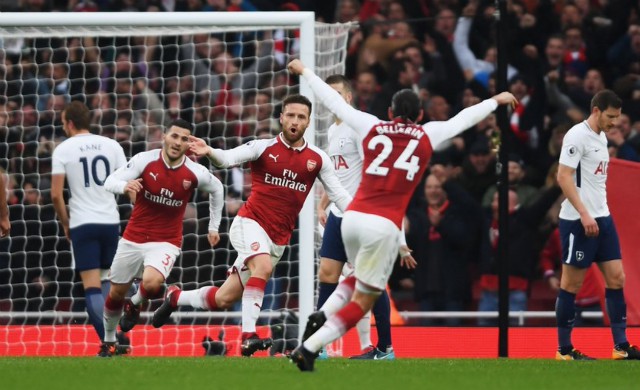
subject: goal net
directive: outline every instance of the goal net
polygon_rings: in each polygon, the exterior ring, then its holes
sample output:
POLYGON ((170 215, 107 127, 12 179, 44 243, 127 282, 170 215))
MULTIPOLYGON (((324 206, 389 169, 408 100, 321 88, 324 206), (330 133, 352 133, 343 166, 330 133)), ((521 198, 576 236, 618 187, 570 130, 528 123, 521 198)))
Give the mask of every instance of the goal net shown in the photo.
MULTIPOLYGON (((0 14, 0 54, 4 65, 0 67, 0 167, 6 181, 11 224, 11 237, 0 240, 0 355, 91 355, 97 352, 100 341, 87 321, 82 284, 75 271, 70 246, 56 218, 50 195, 52 150, 65 138, 59 113, 68 101, 79 100, 90 106, 93 132, 117 139, 128 158, 142 151, 161 147, 163 127, 178 116, 195 124, 195 135, 208 141, 214 147, 228 149, 255 138, 272 137, 278 133, 282 98, 298 91, 313 99, 309 89, 287 73, 286 64, 293 58, 300 58, 322 77, 344 72, 346 43, 350 25, 315 23, 311 12, 249 13, 216 13, 0 14)), ((208 201, 206 194, 196 194, 185 214, 183 251, 167 282, 189 290, 209 285, 221 285, 236 255, 229 241, 227 231, 239 207, 251 192, 250 174, 245 167, 213 171, 225 185, 226 199, 221 228, 222 242, 212 251, 207 241, 208 201)), ((289 312, 304 318, 313 310, 317 232, 312 198, 306 203, 290 244, 267 286, 259 331, 264 338, 276 324, 286 323, 283 339, 295 340, 298 330, 288 325, 295 321, 289 312)), ((179 311, 173 314, 173 323, 156 330, 146 323, 161 301, 154 301, 142 312, 141 321, 128 335, 135 355, 204 355, 203 338, 217 339, 223 330, 228 354, 238 354, 240 307, 226 312, 179 311)), ((319 105, 314 105, 314 119, 306 138, 322 146, 326 144, 326 129, 333 118, 319 105)), ((132 208, 126 199, 118 200, 124 230, 132 208)))

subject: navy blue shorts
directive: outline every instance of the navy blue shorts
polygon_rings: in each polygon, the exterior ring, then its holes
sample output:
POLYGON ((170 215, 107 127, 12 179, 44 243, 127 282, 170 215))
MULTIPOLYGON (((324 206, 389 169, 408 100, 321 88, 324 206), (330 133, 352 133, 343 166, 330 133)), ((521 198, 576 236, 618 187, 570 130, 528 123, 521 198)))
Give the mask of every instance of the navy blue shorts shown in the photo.
POLYGON ((112 225, 104 224, 86 224, 70 229, 70 235, 72 243, 76 271, 83 271, 93 269, 109 269, 115 255, 119 239, 120 228, 119 224, 112 225))
POLYGON ((347 262, 347 257, 341 233, 342 218, 336 216, 330 212, 326 223, 322 243, 319 254, 323 257, 343 262, 347 262))
POLYGON ((606 217, 595 218, 599 228, 599 233, 597 237, 587 237, 580 220, 559 220, 559 227, 562 249, 562 263, 582 268, 587 268, 594 262, 602 262, 613 260, 621 259, 621 253, 618 235, 611 215, 606 217))

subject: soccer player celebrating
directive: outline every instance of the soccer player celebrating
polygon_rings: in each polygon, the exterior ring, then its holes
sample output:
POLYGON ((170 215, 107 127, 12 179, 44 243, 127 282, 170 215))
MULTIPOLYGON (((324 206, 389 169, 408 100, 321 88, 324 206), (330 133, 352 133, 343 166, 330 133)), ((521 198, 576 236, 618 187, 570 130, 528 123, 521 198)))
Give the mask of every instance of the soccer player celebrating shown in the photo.
MULTIPOLYGON (((353 273, 353 267, 345 267, 347 260, 340 229, 342 218, 342 213, 335 205, 331 206, 328 218, 325 210, 331 201, 324 193, 318 205, 318 214, 320 222, 325 228, 320 252, 318 308, 322 306, 337 287, 341 274, 348 276, 353 273)), ((363 154, 362 145, 357 133, 337 117, 334 124, 328 128, 328 153, 333 163, 336 174, 344 187, 353 196, 357 189, 362 177, 363 154)), ((378 337, 377 347, 372 345, 370 335, 370 311, 356 325, 364 354, 351 357, 355 359, 365 359, 388 360, 395 358, 391 340, 390 303, 388 293, 384 289, 373 307, 378 337)), ((349 80, 341 75, 331 75, 324 81, 334 89, 350 104, 352 99, 352 89, 349 80)), ((404 233, 400 232, 402 264, 414 268, 416 264, 406 243, 404 233)), ((326 356, 324 349, 320 356, 326 356)))
POLYGON ((344 214, 342 224, 342 235, 349 263, 355 264, 355 275, 347 278, 339 285, 320 311, 312 314, 308 319, 302 345, 292 352, 291 358, 301 371, 313 371, 317 353, 321 348, 344 334, 359 321, 366 312, 370 310, 386 285, 399 249, 399 231, 410 199, 426 168, 433 149, 446 140, 469 128, 486 117, 500 104, 515 105, 517 101, 512 94, 505 92, 465 109, 449 120, 441 122, 433 121, 421 126, 416 124, 422 117, 423 113, 418 96, 412 90, 401 90, 394 95, 389 112, 392 121, 383 121, 372 115, 356 110, 339 97, 338 93, 319 78, 299 60, 294 60, 288 64, 289 71, 305 78, 320 101, 335 115, 357 132, 363 143, 364 159, 362 180, 352 203, 344 214))
POLYGON ((621 113, 622 102, 615 93, 609 90, 599 91, 591 100, 591 115, 584 121, 572 127, 564 137, 559 161, 558 182, 567 199, 561 205, 559 226, 562 248, 562 273, 556 307, 559 346, 556 356, 556 360, 594 360, 573 347, 571 340, 571 335, 576 313, 575 298, 592 263, 597 263, 604 277, 606 286, 605 297, 614 343, 612 354, 613 359, 640 359, 640 349, 628 342, 626 335, 626 306, 623 290, 625 277, 621 257, 618 235, 607 205, 606 188, 607 171, 609 160, 606 135, 614 126, 621 113))
POLYGON ((284 100, 280 120, 283 130, 276 138, 252 141, 230 150, 211 149, 202 139, 190 137, 191 151, 199 156, 207 156, 216 167, 226 168, 250 161, 252 180, 251 195, 235 217, 229 231, 229 238, 238 256, 229 271, 229 276, 220 288, 206 287, 191 291, 182 291, 176 286, 171 286, 162 305, 154 314, 152 323, 156 327, 162 326, 179 305, 210 310, 220 310, 229 308, 237 301, 242 299, 242 332, 241 355, 247 356, 270 347, 273 341, 269 338, 260 338, 256 332, 256 324, 262 304, 265 286, 290 239, 298 215, 311 189, 316 178, 320 179, 331 200, 343 211, 352 199, 336 176, 329 158, 321 149, 307 143, 303 136, 310 122, 311 102, 303 95, 291 95, 284 100))
POLYGON ((56 147, 52 156, 52 178, 51 191, 52 201, 66 237, 71 241, 75 267, 81 278, 85 294, 85 303, 89 319, 102 343, 104 339, 103 310, 105 300, 103 295, 109 290, 108 272, 115 254, 120 232, 120 219, 114 195, 105 189, 104 184, 108 176, 127 162, 123 149, 115 140, 89 133, 90 111, 82 102, 75 101, 68 104, 62 112, 61 117, 64 131, 69 138, 56 147), (63 194, 66 179, 68 183, 70 194, 68 214, 63 194))
POLYGON ((179 119, 174 121, 165 134, 162 148, 140 153, 106 179, 105 188, 114 193, 136 193, 136 200, 131 217, 119 243, 110 272, 111 288, 104 305, 104 318, 105 336, 100 356, 111 356, 115 350, 116 328, 125 306, 125 314, 120 322, 121 330, 127 331, 134 327, 139 317, 140 306, 148 300, 161 296, 164 283, 180 253, 184 212, 196 189, 208 192, 210 201, 210 215, 208 239, 211 246, 215 246, 220 240, 218 229, 220 223, 223 204, 223 184, 203 166, 186 158, 189 137, 194 127, 184 120, 179 119), (125 296, 134 278, 142 276, 138 291, 125 303, 125 296))

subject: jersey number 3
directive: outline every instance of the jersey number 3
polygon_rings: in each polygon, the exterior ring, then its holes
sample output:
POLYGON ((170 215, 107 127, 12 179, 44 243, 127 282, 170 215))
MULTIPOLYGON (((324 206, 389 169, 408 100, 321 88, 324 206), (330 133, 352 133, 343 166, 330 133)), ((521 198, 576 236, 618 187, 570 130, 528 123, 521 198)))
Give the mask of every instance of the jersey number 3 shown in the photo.
MULTIPOLYGON (((377 135, 371 139, 367 145, 367 149, 375 151, 377 146, 381 144, 383 147, 378 155, 365 170, 366 174, 381 176, 388 176, 390 168, 381 166, 387 159, 393 150, 393 142, 387 135, 377 135)), ((409 181, 413 181, 420 168, 419 163, 419 157, 413 154, 419 144, 419 140, 411 139, 403 151, 393 164, 393 168, 407 171, 406 178, 409 181)))

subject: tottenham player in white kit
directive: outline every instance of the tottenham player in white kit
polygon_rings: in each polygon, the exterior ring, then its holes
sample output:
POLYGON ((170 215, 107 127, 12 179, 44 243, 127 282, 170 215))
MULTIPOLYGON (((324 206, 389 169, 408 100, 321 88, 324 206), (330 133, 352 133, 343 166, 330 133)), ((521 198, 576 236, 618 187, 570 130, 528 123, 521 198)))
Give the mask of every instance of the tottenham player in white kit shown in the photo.
POLYGON ((400 246, 399 233, 409 201, 427 167, 432 151, 444 141, 471 127, 486 117, 500 104, 516 104, 515 96, 507 92, 502 93, 464 110, 446 122, 430 122, 421 126, 416 124, 423 114, 418 96, 412 90, 401 90, 394 95, 389 112, 392 121, 383 121, 372 115, 356 110, 347 103, 336 92, 302 64, 301 60, 294 60, 287 65, 290 71, 305 78, 320 101, 335 115, 355 130, 363 141, 364 158, 363 177, 355 196, 343 218, 342 235, 349 263, 355 264, 355 276, 346 278, 337 288, 321 311, 314 313, 309 317, 303 338, 303 344, 292 353, 291 357, 301 371, 313 371, 317 352, 324 346, 341 336, 358 322, 366 312, 370 310, 384 288, 390 275, 400 246))
POLYGON ((591 100, 591 114, 586 120, 572 127, 564 137, 559 161, 558 182, 566 198, 561 207, 559 229, 561 238, 563 266, 556 308, 559 347, 556 356, 557 360, 593 360, 572 346, 571 337, 576 312, 575 298, 592 263, 596 262, 604 277, 606 286, 605 296, 607 310, 610 320, 614 345, 612 359, 640 359, 640 350, 628 342, 626 335, 626 305, 623 290, 625 278, 617 232, 608 208, 606 192, 606 183, 609 158, 606 133, 614 126, 621 114, 622 102, 615 93, 609 90, 604 90, 597 93, 591 100))
POLYGON ((126 164, 126 159, 123 149, 115 140, 89 133, 90 111, 82 102, 75 101, 68 104, 62 111, 61 117, 64 131, 68 138, 56 147, 52 156, 52 180, 51 191, 52 201, 66 237, 71 242, 75 268, 81 278, 85 294, 85 303, 90 322, 93 326, 101 342, 104 340, 103 312, 104 298, 109 289, 108 272, 115 254, 120 232, 120 218, 114 195, 105 189, 104 182, 111 173, 126 164), (64 199, 65 178, 68 184, 70 194, 68 214, 64 199))
POLYGON ((211 149, 203 140, 191 136, 191 151, 200 156, 206 155, 216 167, 226 168, 249 162, 252 176, 252 189, 251 194, 234 219, 229 232, 230 241, 238 255, 222 287, 206 287, 191 291, 182 291, 175 286, 171 286, 163 304, 154 314, 152 324, 157 327, 162 326, 179 305, 210 310, 220 310, 229 308, 237 301, 242 299, 242 332, 241 355, 246 356, 271 347, 272 339, 260 338, 256 332, 256 324, 263 301, 265 286, 291 237, 299 213, 317 177, 322 182, 331 200, 343 211, 352 199, 340 183, 333 169, 329 157, 320 149, 307 143, 303 136, 310 122, 311 102, 303 95, 293 95, 284 99, 280 122, 284 129, 275 139, 255 140, 230 150, 211 149))
MULTIPOLYGON (((336 288, 341 275, 350 276, 354 271, 353 267, 347 266, 347 258, 341 233, 342 213, 335 205, 331 205, 328 217, 325 210, 330 203, 327 195, 323 194, 318 205, 318 218, 324 229, 322 244, 319 252, 320 256, 320 264, 318 274, 319 283, 317 307, 321 309, 323 305, 336 288)), ((354 196, 362 178, 363 155, 362 144, 357 133, 337 117, 335 121, 328 129, 328 153, 333 163, 336 174, 347 191, 354 196)), ((388 293, 384 290, 371 311, 374 313, 378 338, 376 347, 372 345, 370 334, 370 311, 356 325, 360 341, 362 354, 350 357, 354 359, 390 360, 396 358, 392 345, 390 315, 390 303, 388 293)), ((349 81, 344 75, 331 75, 324 81, 338 92, 347 103, 351 104, 352 98, 352 89, 349 81)), ((401 245, 402 264, 411 268, 415 267, 415 262, 408 247, 403 232, 401 232, 401 245)), ((326 353, 324 349, 319 357, 326 358, 326 353)))
POLYGON ((107 178, 105 188, 114 193, 136 193, 136 198, 132 214, 118 247, 110 272, 111 289, 105 302, 104 315, 105 337, 100 356, 111 356, 115 348, 116 328, 125 306, 125 314, 120 322, 121 329, 128 332, 137 322, 141 305, 150 299, 161 297, 165 281, 181 251, 183 220, 186 207, 196 189, 209 192, 210 216, 208 231, 208 242, 214 247, 220 240, 218 229, 220 223, 223 204, 223 185, 207 168, 187 158, 185 154, 188 149, 188 140, 193 130, 193 125, 179 118, 165 132, 162 149, 138 153, 125 165, 107 178), (125 303, 125 296, 134 278, 142 278, 138 291, 125 303))

